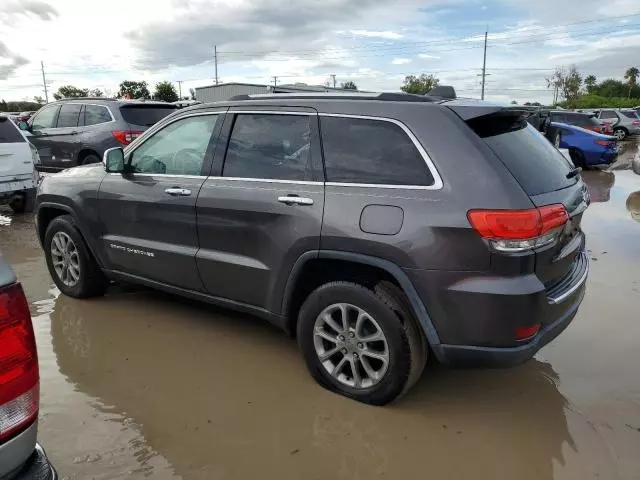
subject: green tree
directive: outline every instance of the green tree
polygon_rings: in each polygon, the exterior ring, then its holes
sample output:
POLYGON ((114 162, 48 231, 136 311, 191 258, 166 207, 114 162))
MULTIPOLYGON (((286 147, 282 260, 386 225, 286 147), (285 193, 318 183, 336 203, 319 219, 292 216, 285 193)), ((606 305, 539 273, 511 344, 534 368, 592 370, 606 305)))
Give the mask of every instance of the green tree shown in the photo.
POLYGON ((120 88, 118 94, 118 98, 143 99, 150 99, 151 97, 150 93, 148 89, 148 85, 146 81, 124 81, 120 84, 120 88))
POLYGON ((562 91, 563 95, 566 100, 573 100, 578 98, 580 94, 580 89, 582 82, 582 76, 578 71, 575 65, 571 65, 568 70, 564 78, 564 81, 562 85, 562 91))
POLYGON ((432 75, 421 74, 419 77, 412 75, 406 76, 403 84, 400 88, 403 92, 423 95, 427 94, 431 90, 439 85, 439 79, 432 75))
POLYGON ((89 96, 94 97, 102 97, 104 96, 104 92, 97 88, 89 90, 89 96))
POLYGON ((159 100, 167 102, 172 102, 180 100, 178 94, 172 83, 167 81, 164 81, 157 84, 154 92, 153 97, 155 100, 159 100))
POLYGON ((341 88, 347 90, 352 90, 356 91, 359 89, 358 88, 355 82, 351 81, 346 81, 348 82, 341 83, 341 88))
POLYGON ((595 76, 591 74, 585 77, 584 82, 588 94, 592 94, 597 83, 597 80, 595 76))
POLYGON ((89 89, 83 89, 70 85, 66 85, 59 88, 58 91, 53 94, 53 96, 56 100, 60 100, 66 98, 74 98, 85 97, 89 96, 89 89))
POLYGON ((626 85, 621 81, 613 79, 606 79, 600 83, 595 86, 592 93, 604 97, 625 97, 628 93, 628 89, 626 85))
POLYGON ((510 104, 515 105, 519 104, 518 103, 516 100, 512 100, 510 103, 510 104))
POLYGON ((627 81, 627 84, 629 88, 628 98, 631 98, 631 94, 633 89, 637 86, 637 79, 640 74, 640 70, 636 67, 630 67, 625 73, 624 77, 627 81))
POLYGON ((555 71, 551 76, 546 78, 547 88, 553 88, 553 104, 556 104, 558 100, 558 97, 564 83, 564 71, 562 67, 556 67, 555 71))

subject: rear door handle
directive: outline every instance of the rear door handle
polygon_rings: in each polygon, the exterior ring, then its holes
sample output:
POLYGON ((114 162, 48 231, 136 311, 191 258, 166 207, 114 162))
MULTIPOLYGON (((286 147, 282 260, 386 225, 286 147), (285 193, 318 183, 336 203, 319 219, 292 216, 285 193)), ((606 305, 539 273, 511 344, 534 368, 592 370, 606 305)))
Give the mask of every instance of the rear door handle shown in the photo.
POLYGON ((191 194, 191 190, 183 188, 175 187, 171 187, 173 188, 169 188, 165 189, 165 193, 166 193, 173 196, 190 196, 191 194))
POLYGON ((284 203, 290 205, 296 204, 297 205, 313 205, 313 199, 304 197, 292 196, 282 196, 278 197, 278 202, 284 203))

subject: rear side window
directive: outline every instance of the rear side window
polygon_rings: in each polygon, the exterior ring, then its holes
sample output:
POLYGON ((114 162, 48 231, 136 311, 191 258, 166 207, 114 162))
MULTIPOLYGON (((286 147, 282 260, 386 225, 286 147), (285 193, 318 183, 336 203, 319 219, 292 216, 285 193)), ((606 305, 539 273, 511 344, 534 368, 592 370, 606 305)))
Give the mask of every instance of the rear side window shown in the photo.
POLYGON ((572 114, 568 115, 569 119, 569 123, 582 127, 586 127, 599 126, 599 122, 594 118, 584 114, 572 114))
POLYGON ((429 186, 434 184, 434 179, 424 159, 412 141, 401 127, 394 123, 382 120, 341 117, 321 117, 322 142, 323 146, 327 181, 331 182, 388 185, 406 185, 429 186))
POLYGON ((87 126, 99 124, 108 122, 112 120, 111 116, 108 110, 105 106, 95 105, 85 105, 84 120, 84 125, 87 126))
POLYGON ((25 139, 10 119, 4 117, 0 119, 0 144, 5 143, 21 143, 26 141, 25 139))
POLYGON ((126 122, 132 125, 150 127, 162 119, 176 110, 176 107, 171 105, 163 106, 165 105, 125 105, 120 108, 121 115, 126 122))
POLYGON ((565 122, 566 120, 564 115, 559 113, 552 112, 550 115, 551 121, 554 122, 565 122))
POLYGON ((520 118, 511 116, 475 118, 467 123, 476 132, 503 163, 529 196, 558 190, 571 186, 577 182, 577 177, 568 179, 567 174, 574 168, 567 160, 543 135, 520 118))
POLYGON ((82 108, 82 104, 62 104, 58 117, 57 124, 57 128, 71 127, 76 127, 78 124, 78 120, 80 112, 82 108))
POLYGON ((632 111, 622 111, 623 115, 624 115, 627 117, 635 120, 639 118, 636 112, 632 111))
POLYGON ((311 140, 310 117, 305 115, 249 114, 239 114, 236 118, 230 138, 224 165, 223 176, 228 177, 305 181, 313 181, 313 170, 311 160, 311 140))

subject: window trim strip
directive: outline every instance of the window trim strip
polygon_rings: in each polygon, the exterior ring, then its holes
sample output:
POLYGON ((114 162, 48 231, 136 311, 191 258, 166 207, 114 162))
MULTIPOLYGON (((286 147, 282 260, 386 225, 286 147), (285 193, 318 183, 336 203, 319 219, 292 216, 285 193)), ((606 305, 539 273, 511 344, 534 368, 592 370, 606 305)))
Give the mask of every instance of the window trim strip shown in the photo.
POLYGON ((351 187, 398 189, 429 190, 439 190, 443 188, 443 181, 434 163, 424 148, 410 129, 402 122, 398 120, 386 117, 368 116, 351 114, 319 113, 319 116, 326 117, 349 118, 367 120, 385 121, 396 125, 400 127, 410 139, 424 160, 434 180, 433 185, 403 185, 381 184, 356 183, 340 182, 326 182, 326 186, 351 187))

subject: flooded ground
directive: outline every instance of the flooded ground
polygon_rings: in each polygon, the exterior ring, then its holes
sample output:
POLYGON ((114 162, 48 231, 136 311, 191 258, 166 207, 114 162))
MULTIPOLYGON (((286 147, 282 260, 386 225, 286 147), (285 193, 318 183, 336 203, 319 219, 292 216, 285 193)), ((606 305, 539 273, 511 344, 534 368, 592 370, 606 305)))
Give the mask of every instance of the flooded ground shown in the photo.
POLYGON ((64 479, 179 479, 370 479, 477 478, 488 479, 640 479, 640 172, 640 156, 637 143, 628 142, 618 162, 608 170, 583 172, 593 201, 583 220, 592 261, 587 294, 575 322, 531 362, 510 370, 452 370, 430 365, 419 383, 400 403, 383 408, 369 407, 332 394, 316 385, 307 373, 293 341, 257 319, 149 291, 114 289, 105 298, 81 301, 60 296, 51 281, 33 229, 33 216, 12 216, 9 210, 0 210, 0 249, 15 269, 30 299, 40 354, 42 390, 39 438, 64 479))

